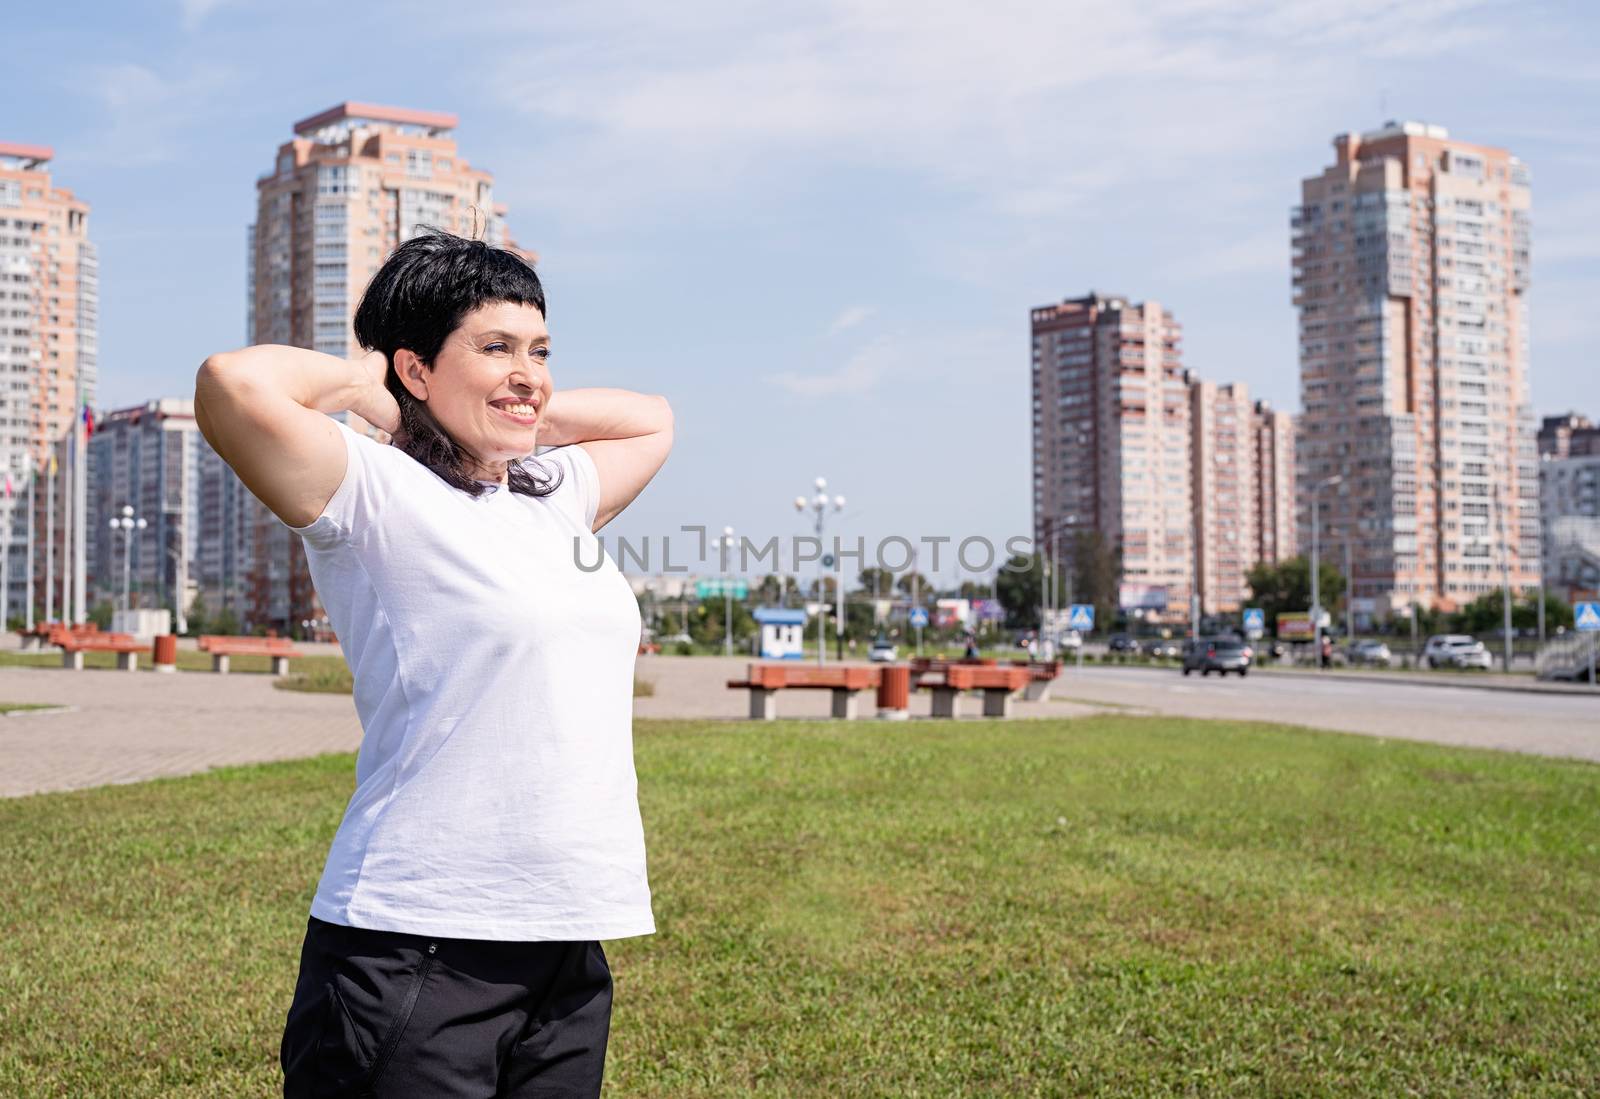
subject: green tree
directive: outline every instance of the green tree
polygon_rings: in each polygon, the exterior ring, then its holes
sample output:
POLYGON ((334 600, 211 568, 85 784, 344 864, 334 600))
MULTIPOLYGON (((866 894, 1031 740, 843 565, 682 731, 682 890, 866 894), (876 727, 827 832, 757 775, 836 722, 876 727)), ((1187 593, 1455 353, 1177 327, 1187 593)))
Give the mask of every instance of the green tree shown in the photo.
POLYGON ((209 624, 210 631, 215 635, 226 636, 237 636, 241 634, 241 625, 237 615, 231 608, 223 608, 209 624))
POLYGON ((88 612, 88 619, 103 630, 109 629, 113 618, 114 610, 112 603, 104 600, 93 605, 88 612))
MULTIPOLYGON (((185 619, 189 636, 197 636, 207 632, 207 611, 202 593, 197 592, 185 619)), ((176 619, 173 626, 176 628, 176 619)))
MULTIPOLYGON (((1006 626, 1017 629, 1038 629, 1040 622, 1039 616, 1041 597, 1046 587, 1043 581, 1042 555, 1014 555, 1002 569, 997 580, 998 598, 1006 613, 1006 626)), ((1065 606, 1067 587, 1065 569, 1053 573, 1058 605, 1065 606)))
POLYGON ((934 591, 934 586, 926 576, 914 571, 909 571, 897 577, 895 586, 900 592, 909 597, 915 592, 919 598, 926 598, 931 596, 934 591))
MULTIPOLYGON (((1452 617, 1451 628, 1462 633, 1483 634, 1499 631, 1504 626, 1504 588, 1484 593, 1462 608, 1452 617)), ((1512 618, 1513 629, 1535 629, 1538 624, 1538 598, 1536 592, 1526 592, 1521 599, 1513 599, 1512 618)), ((1572 608, 1556 594, 1546 592, 1546 629, 1552 631, 1559 627, 1570 627, 1574 624, 1572 608)))
POLYGON ((1090 603, 1095 607, 1095 621, 1098 628, 1109 629, 1118 608, 1122 569, 1121 553, 1099 530, 1085 530, 1077 533, 1074 539, 1071 565, 1073 573, 1073 602, 1090 603))
MULTIPOLYGON (((1302 555, 1272 563, 1261 562, 1247 573, 1246 580, 1252 594, 1250 601, 1264 611, 1269 630, 1275 629, 1278 614, 1285 612, 1307 612, 1311 604, 1309 560, 1302 555)), ((1345 590, 1344 578, 1338 567, 1323 559, 1319 564, 1319 597, 1325 610, 1335 606, 1345 590)))

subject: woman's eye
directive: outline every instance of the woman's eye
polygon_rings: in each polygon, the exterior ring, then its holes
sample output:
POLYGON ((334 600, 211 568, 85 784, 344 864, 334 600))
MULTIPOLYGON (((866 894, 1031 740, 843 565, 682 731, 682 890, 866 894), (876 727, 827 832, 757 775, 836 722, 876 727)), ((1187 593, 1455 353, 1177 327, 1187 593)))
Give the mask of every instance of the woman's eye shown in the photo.
POLYGON ((502 343, 496 342, 485 346, 484 350, 487 352, 502 351, 506 350, 506 345, 502 343))
POLYGON ((542 346, 533 349, 532 354, 542 360, 547 360, 550 356, 550 348, 542 346))

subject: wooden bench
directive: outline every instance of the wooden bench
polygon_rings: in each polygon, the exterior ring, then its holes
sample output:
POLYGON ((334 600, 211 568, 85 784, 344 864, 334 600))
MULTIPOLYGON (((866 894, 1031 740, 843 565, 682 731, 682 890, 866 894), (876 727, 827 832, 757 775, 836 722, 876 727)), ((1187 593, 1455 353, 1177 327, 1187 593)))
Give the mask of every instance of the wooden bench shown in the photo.
POLYGON ((47 646, 54 645, 61 636, 100 636, 101 632, 95 624, 91 622, 76 626, 60 622, 37 623, 32 629, 19 629, 15 631, 21 640, 21 651, 39 651, 47 646))
POLYGON ((136 671, 138 654, 146 650, 146 644, 134 640, 129 634, 89 631, 81 633, 62 633, 52 637, 51 643, 60 647, 63 655, 63 668, 74 670, 84 670, 83 654, 87 651, 107 651, 117 653, 117 667, 122 670, 136 671))
POLYGON ((991 658, 950 658, 914 657, 909 662, 913 677, 918 677, 932 673, 942 674, 949 666, 996 666, 997 661, 991 658))
POLYGON ((1062 662, 1058 660, 1039 661, 1038 660, 1008 660, 1008 666, 1028 668, 1031 677, 1024 690, 1023 698, 1028 701, 1040 701, 1048 699, 1054 682, 1060 675, 1062 662))
POLYGON ((852 720, 858 716, 858 697, 861 691, 877 688, 881 673, 879 667, 844 665, 819 667, 799 664, 750 664, 745 679, 727 681, 728 688, 747 689, 750 693, 749 718, 756 720, 772 720, 776 718, 776 692, 787 689, 826 689, 832 691, 832 717, 852 720))
POLYGON ((938 718, 953 718, 957 716, 957 698, 964 690, 981 690, 983 694, 983 716, 1009 718, 1011 696, 1028 685, 1034 673, 1027 667, 951 664, 942 671, 925 676, 919 685, 932 689, 932 716, 938 718))
POLYGON ((270 637, 203 635, 198 640, 198 650, 212 654, 213 660, 213 672, 226 675, 230 669, 230 657, 234 655, 263 655, 272 658, 272 675, 281 676, 288 674, 288 660, 304 655, 293 648, 292 641, 282 638, 270 637))

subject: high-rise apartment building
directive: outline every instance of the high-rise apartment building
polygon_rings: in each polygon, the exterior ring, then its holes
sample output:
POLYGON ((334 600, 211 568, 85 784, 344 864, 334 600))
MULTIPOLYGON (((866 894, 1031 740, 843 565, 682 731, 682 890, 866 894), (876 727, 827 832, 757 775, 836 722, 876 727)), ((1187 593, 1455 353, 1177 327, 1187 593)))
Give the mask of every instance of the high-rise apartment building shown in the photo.
POLYGON ((1575 413, 1546 417, 1542 420, 1537 438, 1537 450, 1542 459, 1561 459, 1584 456, 1600 456, 1600 429, 1585 416, 1575 413))
MULTIPOLYGON (((492 175, 466 163, 452 134, 458 122, 454 114, 345 102, 296 123, 293 139, 279 146, 272 171, 257 181, 257 219, 250 229, 248 342, 288 344, 346 357, 356 352, 351 320, 366 284, 396 246, 426 228, 439 228, 514 249, 506 228, 504 208, 494 201, 492 175)), ((298 538, 255 501, 242 499, 251 542, 243 556, 250 566, 248 622, 287 631, 297 629, 302 621, 321 617, 298 538)), ((215 485, 210 498, 219 501, 229 494, 215 485)))
POLYGON ((1257 559, 1256 427, 1253 407, 1244 384, 1221 384, 1193 378, 1190 385, 1190 442, 1195 584, 1204 614, 1238 612, 1246 603, 1245 575, 1257 559))
POLYGON ((1273 410, 1265 401, 1256 401, 1253 412, 1254 451, 1253 458, 1253 506, 1256 541, 1253 559, 1258 563, 1274 563, 1296 555, 1294 425, 1293 417, 1289 413, 1273 410))
MULTIPOLYGON (((97 374, 98 270, 96 251, 88 236, 88 204, 52 181, 50 147, 0 142, 0 474, 10 486, 0 497, 0 541, 4 541, 5 610, 14 614, 30 603, 45 605, 44 577, 54 579, 48 601, 56 615, 73 593, 66 579, 77 574, 84 548, 81 515, 74 517, 67 499, 81 499, 86 463, 73 459, 82 449, 77 410, 93 401, 97 374), (25 563, 27 512, 22 495, 31 475, 40 478, 34 497, 34 553, 39 586, 30 591, 25 563), (42 484, 53 467, 56 472, 54 494, 42 484), (46 519, 53 521, 54 531, 45 530, 46 519)), ((81 615, 82 592, 72 601, 81 615)))
POLYGON ((1536 460, 1528 386, 1529 176, 1524 164, 1505 150, 1454 140, 1440 127, 1408 122, 1335 138, 1336 163, 1302 182, 1302 202, 1292 213, 1294 303, 1298 306, 1302 401, 1298 445, 1301 548, 1309 543, 1310 492, 1336 475, 1343 483, 1321 492, 1320 536, 1326 546, 1353 540, 1353 596, 1378 614, 1413 602, 1451 608, 1501 586, 1502 554, 1508 556, 1511 585, 1522 589, 1538 583, 1539 531, 1536 460))
POLYGON ((171 608, 180 622, 189 607, 197 582, 195 563, 201 532, 197 521, 200 460, 203 444, 189 399, 165 398, 104 414, 88 443, 93 473, 88 499, 89 575, 93 601, 107 600, 120 609, 126 580, 130 608, 171 608), (110 529, 110 521, 129 507, 145 525, 124 531, 110 529))
POLYGON ((1033 514, 1035 543, 1047 549, 1058 542, 1064 560, 1077 534, 1097 529, 1122 556, 1123 605, 1159 613, 1187 616, 1193 575, 1189 381, 1181 363, 1180 327, 1170 314, 1155 302, 1133 303, 1122 297, 1094 294, 1032 309, 1033 514))

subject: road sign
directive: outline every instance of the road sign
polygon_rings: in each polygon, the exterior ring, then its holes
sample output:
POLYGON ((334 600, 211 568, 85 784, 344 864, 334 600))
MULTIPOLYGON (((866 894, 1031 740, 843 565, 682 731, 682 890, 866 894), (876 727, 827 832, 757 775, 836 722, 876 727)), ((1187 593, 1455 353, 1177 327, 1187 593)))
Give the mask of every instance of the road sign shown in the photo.
POLYGON ((1243 613, 1243 626, 1248 631, 1264 631, 1265 622, 1264 611, 1260 608, 1246 608, 1243 613))
POLYGON ((824 568, 831 569, 835 563, 835 557, 830 553, 822 555, 821 563, 824 568))
POLYGON ((909 624, 914 627, 919 628, 927 627, 928 622, 928 614, 925 608, 919 607, 913 607, 909 613, 909 624))
POLYGON ((1600 601, 1577 602, 1574 609, 1576 629, 1580 631, 1600 631, 1600 601))
POLYGON ((748 581, 743 579, 724 581, 720 579, 696 581, 696 598, 703 599, 727 595, 740 600, 746 599, 748 595, 748 581))
POLYGON ((1069 609, 1068 620, 1069 629, 1083 633, 1091 632, 1094 627, 1094 606, 1086 604, 1072 604, 1069 609))

